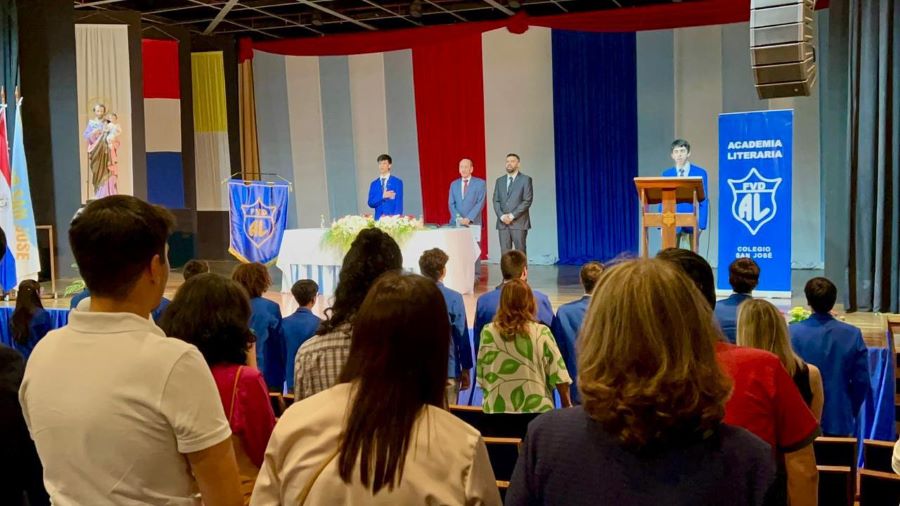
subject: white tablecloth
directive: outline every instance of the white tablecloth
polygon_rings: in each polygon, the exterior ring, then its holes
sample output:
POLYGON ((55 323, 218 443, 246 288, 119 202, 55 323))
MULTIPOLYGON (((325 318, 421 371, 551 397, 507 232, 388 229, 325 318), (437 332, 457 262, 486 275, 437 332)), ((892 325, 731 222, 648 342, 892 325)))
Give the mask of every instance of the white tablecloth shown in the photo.
MULTIPOLYGON (((429 229, 417 231, 401 245, 404 270, 419 273, 418 260, 423 252, 432 248, 441 248, 449 257, 446 276, 443 282, 448 287, 461 293, 472 293, 475 277, 475 263, 481 253, 478 243, 480 236, 480 226, 467 228, 451 228, 429 229)), ((299 279, 312 279, 319 284, 320 292, 327 296, 333 295, 337 283, 343 256, 329 248, 323 248, 320 243, 326 229, 294 229, 285 231, 276 265, 282 272, 282 292, 289 293, 293 284, 299 279)))

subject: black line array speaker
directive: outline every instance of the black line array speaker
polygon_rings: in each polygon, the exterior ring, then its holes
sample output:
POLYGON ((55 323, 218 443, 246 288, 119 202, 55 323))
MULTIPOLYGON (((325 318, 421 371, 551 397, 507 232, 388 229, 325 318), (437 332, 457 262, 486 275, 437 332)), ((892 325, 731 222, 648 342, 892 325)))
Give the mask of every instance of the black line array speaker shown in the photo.
POLYGON ((750 20, 750 46, 752 67, 756 89, 760 99, 765 99, 796 96, 809 96, 816 79, 816 61, 814 43, 814 14, 815 0, 752 0, 750 20))

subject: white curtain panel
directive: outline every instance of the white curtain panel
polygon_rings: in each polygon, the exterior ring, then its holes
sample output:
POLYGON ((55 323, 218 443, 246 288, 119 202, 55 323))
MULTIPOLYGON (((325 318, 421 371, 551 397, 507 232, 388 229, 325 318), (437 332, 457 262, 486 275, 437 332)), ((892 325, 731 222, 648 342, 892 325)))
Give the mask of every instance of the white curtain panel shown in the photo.
POLYGON ((90 121, 95 119, 94 104, 104 104, 107 115, 116 114, 113 138, 109 140, 116 154, 118 174, 115 191, 121 194, 133 194, 133 171, 131 91, 130 74, 130 60, 127 25, 109 25, 75 24, 76 44, 77 90, 79 109, 79 124, 78 128, 81 180, 81 194, 83 203, 96 195, 91 183, 91 176, 87 149, 89 144, 83 135, 90 121))

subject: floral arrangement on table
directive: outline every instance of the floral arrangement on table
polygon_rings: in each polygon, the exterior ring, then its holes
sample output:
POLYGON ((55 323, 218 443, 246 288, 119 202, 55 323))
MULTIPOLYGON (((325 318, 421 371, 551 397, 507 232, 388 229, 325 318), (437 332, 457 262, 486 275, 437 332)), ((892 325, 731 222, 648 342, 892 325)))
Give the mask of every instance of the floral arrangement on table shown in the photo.
POLYGON ((412 216, 383 216, 377 221, 370 215, 348 215, 334 221, 324 234, 321 241, 322 246, 340 251, 342 253, 346 253, 359 232, 367 228, 378 228, 390 236, 401 245, 415 232, 425 228, 423 221, 412 216))
POLYGON ((801 306, 794 306, 789 312, 790 319, 790 323, 793 323, 805 320, 811 316, 812 312, 806 308, 801 306))

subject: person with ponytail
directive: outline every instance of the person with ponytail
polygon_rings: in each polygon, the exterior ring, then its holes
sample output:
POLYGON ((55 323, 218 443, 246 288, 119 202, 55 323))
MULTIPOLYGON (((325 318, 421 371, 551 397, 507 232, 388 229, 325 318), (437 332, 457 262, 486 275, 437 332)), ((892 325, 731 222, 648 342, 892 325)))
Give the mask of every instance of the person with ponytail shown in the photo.
POLYGON ((52 323, 50 315, 44 308, 40 300, 41 288, 39 282, 32 280, 24 280, 19 285, 17 293, 15 309, 10 320, 10 328, 13 347, 23 355, 27 360, 35 346, 52 328, 52 323))

